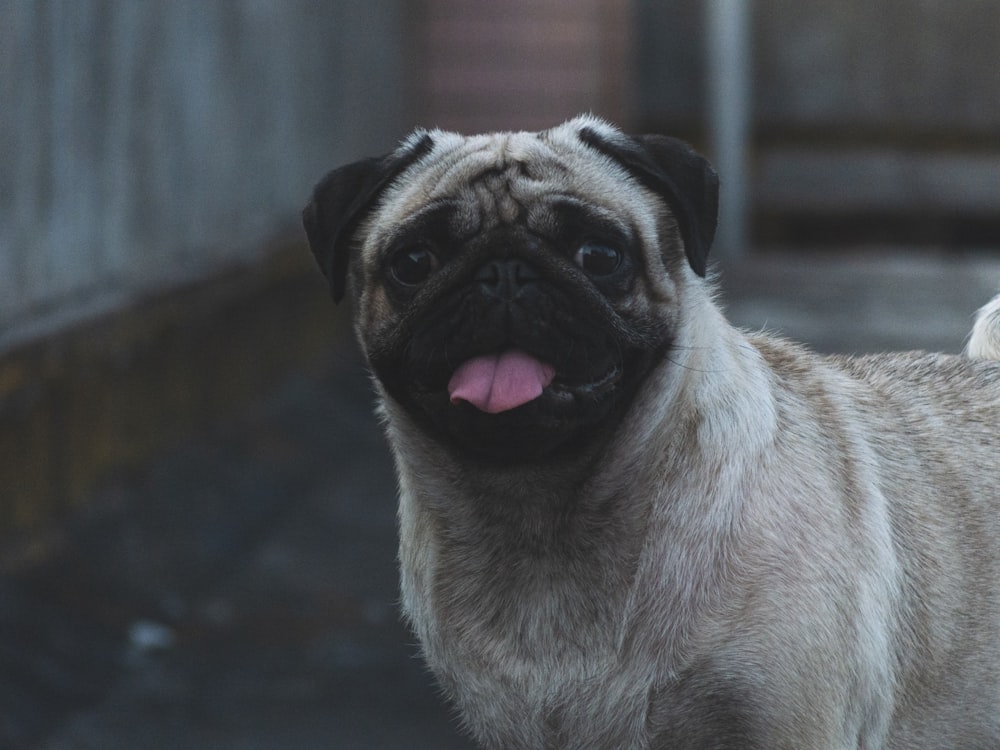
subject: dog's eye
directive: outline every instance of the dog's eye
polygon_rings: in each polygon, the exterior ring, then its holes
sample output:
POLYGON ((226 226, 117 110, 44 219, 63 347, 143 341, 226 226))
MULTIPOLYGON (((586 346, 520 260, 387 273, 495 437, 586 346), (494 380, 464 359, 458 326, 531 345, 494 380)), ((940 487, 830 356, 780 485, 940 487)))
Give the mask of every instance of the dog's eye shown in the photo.
POLYGON ((595 243, 584 243, 576 252, 574 256, 574 262, 589 275, 596 276, 606 276, 615 272, 621 264, 622 256, 620 251, 612 247, 595 243))
POLYGON ((427 249, 422 247, 409 247, 396 252, 393 256, 390 263, 390 273, 395 280, 404 286, 416 286, 425 281, 440 265, 435 255, 427 249))

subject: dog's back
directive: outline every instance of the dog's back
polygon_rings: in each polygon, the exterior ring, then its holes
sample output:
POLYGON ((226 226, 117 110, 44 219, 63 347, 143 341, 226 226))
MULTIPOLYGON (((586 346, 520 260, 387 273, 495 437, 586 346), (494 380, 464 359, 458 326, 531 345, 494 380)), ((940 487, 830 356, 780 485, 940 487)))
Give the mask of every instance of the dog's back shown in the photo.
MULTIPOLYGON (((840 486, 857 507, 884 508, 888 536, 881 541, 893 553, 873 570, 856 569, 857 578, 872 574, 886 587, 872 601, 890 601, 892 606, 875 619, 858 606, 859 623, 881 621, 891 643, 892 705, 886 748, 928 747, 935 741, 954 742, 953 747, 992 747, 1000 733, 1000 679, 996 676, 1000 657, 1000 431, 1000 295, 980 310, 964 356, 915 352, 854 357, 822 357, 803 368, 800 355, 779 341, 767 355, 782 383, 817 412, 809 422, 823 428, 807 442, 823 455, 822 440, 844 443, 841 451, 826 449, 832 457, 848 457, 840 486)), ((863 538, 876 542, 879 528, 859 513, 853 524, 868 528, 863 538)))

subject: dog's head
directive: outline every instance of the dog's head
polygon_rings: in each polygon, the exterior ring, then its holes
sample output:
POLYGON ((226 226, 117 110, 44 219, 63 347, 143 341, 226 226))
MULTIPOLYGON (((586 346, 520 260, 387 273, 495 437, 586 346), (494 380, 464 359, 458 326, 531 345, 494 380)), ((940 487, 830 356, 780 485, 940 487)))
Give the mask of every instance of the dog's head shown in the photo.
POLYGON ((684 286, 705 273, 707 254, 715 231, 718 185, 711 166, 681 141, 661 136, 627 136, 596 118, 582 117, 540 133, 501 133, 469 137, 438 131, 414 133, 392 154, 351 164, 331 172, 319 183, 303 217, 310 245, 339 302, 349 287, 356 301, 356 330, 369 363, 387 398, 404 408, 431 438, 479 458, 504 462, 533 460, 588 441, 619 419, 652 366, 668 351, 675 337, 684 286))

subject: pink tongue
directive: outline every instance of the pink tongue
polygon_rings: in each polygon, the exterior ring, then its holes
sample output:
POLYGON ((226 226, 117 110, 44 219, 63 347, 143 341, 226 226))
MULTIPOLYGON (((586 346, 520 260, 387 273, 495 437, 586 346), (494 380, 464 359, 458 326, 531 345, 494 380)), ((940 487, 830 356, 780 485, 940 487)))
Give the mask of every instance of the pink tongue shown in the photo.
POLYGON ((515 408, 537 398, 554 377, 555 368, 519 350, 509 350, 502 353, 481 356, 465 362, 454 373, 448 385, 451 402, 467 401, 480 410, 494 414, 515 408))

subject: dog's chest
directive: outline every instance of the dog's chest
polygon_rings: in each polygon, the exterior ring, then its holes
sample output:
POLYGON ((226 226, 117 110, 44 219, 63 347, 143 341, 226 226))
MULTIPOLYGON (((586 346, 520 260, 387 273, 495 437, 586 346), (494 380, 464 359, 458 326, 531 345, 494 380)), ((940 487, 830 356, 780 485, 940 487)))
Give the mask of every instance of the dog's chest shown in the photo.
POLYGON ((621 620, 616 621, 607 610, 594 609, 593 601, 614 602, 618 596, 578 587, 530 584, 519 583, 520 601, 512 601, 494 591, 482 595, 465 614, 442 606, 425 622, 413 621, 422 639, 428 663, 461 711, 466 722, 485 746, 501 748, 577 748, 582 737, 595 747, 645 748, 645 726, 654 667, 649 660, 634 660, 621 645, 621 620))
MULTIPOLYGON (((639 655, 634 632, 636 579, 642 536, 627 513, 582 512, 557 519, 538 518, 518 525, 518 533, 453 512, 446 529, 427 509, 432 501, 403 492, 400 507, 401 537, 400 554, 404 608, 421 642, 428 663, 483 746, 499 748, 578 748, 583 737, 593 747, 644 748, 650 691, 656 681, 657 659, 639 655)), ((511 502, 509 498, 485 498, 479 493, 477 508, 511 502)))
POLYGON ((465 656, 455 658, 453 654, 446 663, 432 664, 441 681, 461 711, 467 724, 486 747, 509 750, 535 748, 579 748, 583 737, 589 747, 646 748, 646 717, 649 698, 648 680, 636 672, 625 669, 606 656, 591 660, 571 659, 524 662, 511 657, 504 663, 470 665, 465 656))

